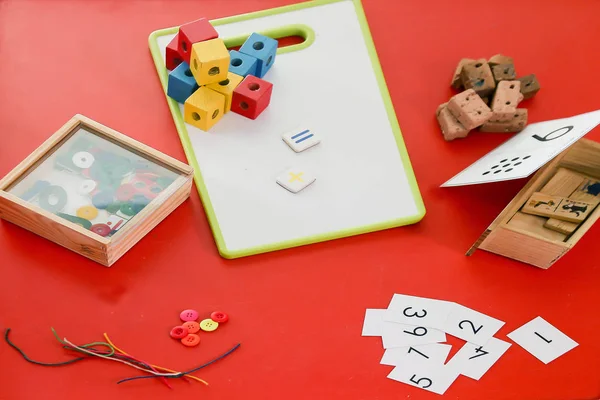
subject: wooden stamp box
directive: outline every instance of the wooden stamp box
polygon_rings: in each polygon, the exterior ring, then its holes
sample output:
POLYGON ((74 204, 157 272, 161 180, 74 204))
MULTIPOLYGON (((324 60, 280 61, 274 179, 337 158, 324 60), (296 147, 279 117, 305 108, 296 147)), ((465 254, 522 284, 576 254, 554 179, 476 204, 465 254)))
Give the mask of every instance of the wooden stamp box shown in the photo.
POLYGON ((81 115, 76 115, 0 181, 0 218, 11 222, 103 265, 110 266, 190 196, 193 172, 191 167, 107 127, 81 115))
POLYGON ((504 209, 468 251, 468 256, 472 255, 476 249, 481 249, 542 268, 547 269, 574 247, 600 216, 600 209, 597 205, 600 199, 597 195, 581 194, 581 182, 600 179, 600 144, 586 139, 580 139, 536 172, 526 185, 504 209), (568 197, 574 190, 587 200, 592 200, 596 205, 582 222, 571 227, 571 233, 563 233, 547 228, 549 218, 523 213, 524 207, 534 193, 543 193, 554 196, 568 197))

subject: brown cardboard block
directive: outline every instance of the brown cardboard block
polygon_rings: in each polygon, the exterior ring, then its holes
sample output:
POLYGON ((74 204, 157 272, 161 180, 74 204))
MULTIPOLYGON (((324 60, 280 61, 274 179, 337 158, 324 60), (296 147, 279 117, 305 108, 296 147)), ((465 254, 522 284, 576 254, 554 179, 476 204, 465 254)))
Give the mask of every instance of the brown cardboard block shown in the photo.
POLYGON ((481 97, 488 97, 493 93, 496 86, 492 72, 489 65, 485 62, 477 61, 463 65, 461 76, 462 83, 465 89, 473 89, 481 97))
POLYGON ((516 75, 515 68, 513 64, 498 64, 491 67, 495 82, 497 83, 504 80, 516 80, 516 75))
POLYGON ((493 116, 492 112, 488 106, 483 101, 479 95, 471 88, 452 97, 448 103, 447 108, 458 121, 468 130, 473 129, 483 124, 493 116))
POLYGON ((527 124, 528 114, 528 110, 519 108, 512 115, 510 120, 506 121, 497 121, 494 116, 480 127, 480 132, 491 132, 495 133, 508 132, 519 132, 525 128, 527 124))
POLYGON ((517 106, 524 96, 520 92, 521 81, 500 81, 498 84, 491 103, 491 108, 494 114, 492 120, 498 122, 512 121, 516 112, 517 106))
POLYGON ((467 136, 469 132, 451 113, 447 108, 447 103, 443 103, 445 104, 440 105, 436 111, 436 116, 442 132, 443 136, 446 141, 450 141, 459 138, 463 138, 467 136))
MULTIPOLYGON (((463 86, 460 76, 462 69, 465 64, 471 63, 476 61, 477 60, 466 58, 462 58, 459 62, 455 70, 451 83, 451 87, 458 90, 462 88, 463 86)), ((485 59, 478 60, 479 61, 483 60, 485 63, 485 59)))
POLYGON ((500 54, 497 54, 493 56, 488 60, 489 65, 492 67, 499 64, 514 64, 513 58, 511 57, 500 54))
POLYGON ((534 96, 540 89, 540 85, 534 73, 526 76, 516 79, 521 82, 521 92, 525 98, 523 99, 528 99, 534 96))

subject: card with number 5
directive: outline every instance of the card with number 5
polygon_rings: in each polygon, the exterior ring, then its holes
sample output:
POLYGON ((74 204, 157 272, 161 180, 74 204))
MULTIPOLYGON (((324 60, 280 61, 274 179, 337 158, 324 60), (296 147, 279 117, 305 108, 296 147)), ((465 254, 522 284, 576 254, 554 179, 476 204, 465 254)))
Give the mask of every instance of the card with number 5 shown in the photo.
POLYGON ((456 303, 452 305, 452 309, 445 322, 443 330, 449 334, 455 336, 468 342, 480 345, 485 345, 492 336, 506 323, 456 303))
POLYGON ((433 328, 442 329, 451 309, 453 303, 445 301, 407 295, 399 294, 394 294, 386 312, 383 315, 384 320, 387 321, 433 328))

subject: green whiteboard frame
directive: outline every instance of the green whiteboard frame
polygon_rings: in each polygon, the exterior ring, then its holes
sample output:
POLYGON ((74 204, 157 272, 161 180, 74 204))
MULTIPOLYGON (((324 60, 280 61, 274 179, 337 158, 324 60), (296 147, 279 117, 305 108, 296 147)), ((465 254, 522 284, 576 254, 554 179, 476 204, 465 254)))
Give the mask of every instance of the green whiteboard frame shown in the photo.
MULTIPOLYGON (((418 212, 413 216, 322 234, 234 251, 227 248, 213 208, 208 190, 205 184, 177 102, 167 96, 168 71, 163 63, 157 39, 162 36, 177 33, 179 26, 153 31, 148 38, 149 46, 163 89, 170 110, 187 158, 194 170, 194 179, 220 255, 225 258, 232 259, 348 237, 417 223, 425 216, 426 211, 389 93, 362 5, 360 0, 315 0, 307 2, 213 20, 209 21, 215 26, 237 22, 345 1, 349 1, 354 4, 367 48, 394 135, 406 175, 418 212)), ((298 35, 304 37, 305 41, 300 44, 278 48, 277 54, 300 50, 308 46, 314 41, 315 35, 311 28, 304 25, 291 25, 280 29, 258 32, 277 39, 282 37, 298 35)), ((244 42, 247 35, 223 39, 227 47, 239 46, 244 42)))

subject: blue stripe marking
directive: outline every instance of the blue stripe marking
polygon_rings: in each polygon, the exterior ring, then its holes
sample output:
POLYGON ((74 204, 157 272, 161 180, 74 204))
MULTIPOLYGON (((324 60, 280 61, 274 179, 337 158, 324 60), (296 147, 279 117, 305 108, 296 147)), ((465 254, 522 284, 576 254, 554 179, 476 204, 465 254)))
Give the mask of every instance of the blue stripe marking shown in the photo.
POLYGON ((291 139, 294 139, 305 134, 305 133, 309 132, 309 130, 305 130, 305 131, 299 133, 291 137, 291 139))
POLYGON ((315 135, 311 134, 309 135, 304 137, 294 142, 297 144, 314 136, 315 135))

